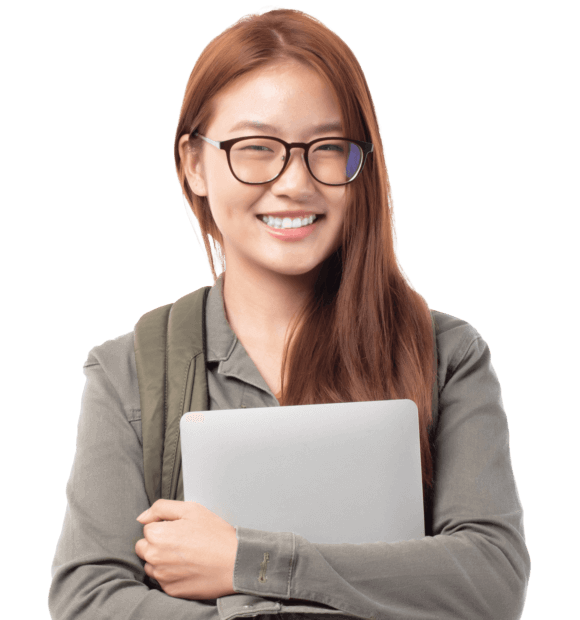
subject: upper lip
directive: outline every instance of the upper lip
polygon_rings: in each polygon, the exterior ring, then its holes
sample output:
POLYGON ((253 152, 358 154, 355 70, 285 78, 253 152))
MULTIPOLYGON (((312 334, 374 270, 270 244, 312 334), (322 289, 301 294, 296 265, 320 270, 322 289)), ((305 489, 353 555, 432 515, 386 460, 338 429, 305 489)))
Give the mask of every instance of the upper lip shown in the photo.
POLYGON ((294 211, 288 211, 270 212, 258 214, 258 217, 265 216, 270 216, 283 218, 286 217, 294 218, 292 217, 308 217, 312 215, 322 215, 322 214, 309 211, 301 210, 294 211))

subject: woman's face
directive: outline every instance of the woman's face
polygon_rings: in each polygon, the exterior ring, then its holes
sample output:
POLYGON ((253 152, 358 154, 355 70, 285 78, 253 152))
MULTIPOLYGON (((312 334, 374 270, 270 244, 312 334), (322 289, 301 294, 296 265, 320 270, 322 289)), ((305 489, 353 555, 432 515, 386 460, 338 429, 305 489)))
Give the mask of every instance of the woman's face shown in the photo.
MULTIPOLYGON (((292 149, 289 161, 282 175, 270 183, 259 185, 247 185, 237 180, 230 171, 225 151, 203 141, 199 154, 186 155, 185 170, 191 188, 198 195, 207 196, 213 217, 223 238, 223 247, 228 271, 240 269, 257 276, 275 273, 287 275, 303 275, 317 273, 323 261, 340 246, 342 225, 346 210, 345 186, 334 187, 321 184, 310 175, 303 158, 304 149, 292 149), (310 214, 318 215, 313 224, 289 234, 287 229, 278 230, 263 222, 262 216, 303 218, 310 214)), ((277 137, 288 142, 307 142, 325 136, 345 136, 341 127, 341 114, 335 95, 313 70, 298 63, 286 62, 249 73, 238 79, 216 97, 213 117, 203 135, 213 140, 222 141, 238 137, 260 135, 277 137)), ((183 136, 180 142, 182 157, 187 136, 183 136)))

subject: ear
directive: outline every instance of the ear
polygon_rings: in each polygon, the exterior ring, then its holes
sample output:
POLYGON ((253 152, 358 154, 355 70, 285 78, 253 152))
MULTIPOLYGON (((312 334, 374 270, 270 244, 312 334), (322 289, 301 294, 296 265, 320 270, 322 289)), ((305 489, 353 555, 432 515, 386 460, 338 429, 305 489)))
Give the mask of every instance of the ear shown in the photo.
POLYGON ((178 146, 183 169, 189 185, 194 193, 199 196, 207 196, 207 188, 201 160, 201 149, 192 147, 189 141, 189 134, 185 134, 180 138, 178 146))

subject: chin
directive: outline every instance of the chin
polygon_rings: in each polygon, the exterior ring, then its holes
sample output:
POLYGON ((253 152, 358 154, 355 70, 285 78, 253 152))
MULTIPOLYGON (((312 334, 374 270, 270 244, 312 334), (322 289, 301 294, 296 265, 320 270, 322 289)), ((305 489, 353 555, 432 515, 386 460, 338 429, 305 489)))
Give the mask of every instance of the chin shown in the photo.
POLYGON ((313 272, 318 270, 322 264, 322 261, 316 264, 302 265, 270 265, 270 269, 282 275, 289 276, 305 276, 313 272))

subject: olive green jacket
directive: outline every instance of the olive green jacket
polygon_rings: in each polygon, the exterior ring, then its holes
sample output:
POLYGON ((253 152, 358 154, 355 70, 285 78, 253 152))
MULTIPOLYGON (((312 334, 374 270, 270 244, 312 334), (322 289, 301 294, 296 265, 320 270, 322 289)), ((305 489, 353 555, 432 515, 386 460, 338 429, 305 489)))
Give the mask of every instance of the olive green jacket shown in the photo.
MULTIPOLYGON (((466 322, 434 310, 438 357, 439 409, 434 431, 435 487, 428 535, 421 539, 394 543, 344 544, 316 544, 293 532, 267 532, 236 526, 238 545, 233 582, 236 594, 205 601, 179 599, 167 595, 143 570, 143 562, 135 552, 135 544, 143 535, 143 527, 134 519, 150 505, 144 463, 146 457, 135 350, 144 344, 132 332, 93 348, 83 368, 87 378, 78 425, 77 448, 67 488, 67 508, 52 567, 52 580, 48 602, 53 620, 119 619, 226 620, 233 617, 291 613, 309 620, 322 615, 359 617, 377 620, 430 618, 445 619, 519 619, 523 607, 531 563, 524 540, 523 515, 510 462, 508 428, 499 383, 492 366, 488 346, 475 329, 466 322), (259 580, 264 551, 270 552, 266 582, 259 580)), ((178 492, 177 443, 162 452, 171 455, 165 480, 163 474, 152 486, 178 492)), ((187 385, 205 369, 200 361, 203 345, 197 354, 185 353, 180 386, 187 385)), ((241 385, 252 362, 247 356, 238 370, 241 385)), ((184 412, 192 405, 186 391, 178 403, 184 412)), ((166 346, 179 352, 185 343, 168 340, 166 346)), ((140 386, 160 398, 159 385, 140 386)), ((216 329, 228 329, 225 318, 216 329)))

